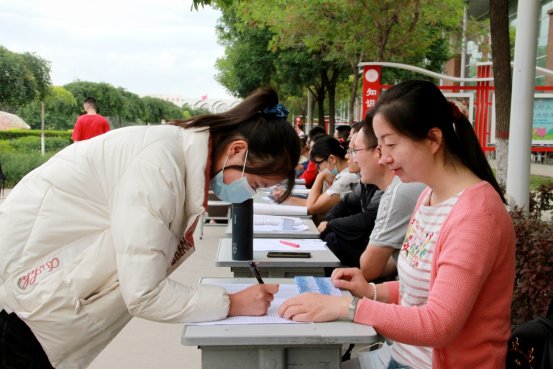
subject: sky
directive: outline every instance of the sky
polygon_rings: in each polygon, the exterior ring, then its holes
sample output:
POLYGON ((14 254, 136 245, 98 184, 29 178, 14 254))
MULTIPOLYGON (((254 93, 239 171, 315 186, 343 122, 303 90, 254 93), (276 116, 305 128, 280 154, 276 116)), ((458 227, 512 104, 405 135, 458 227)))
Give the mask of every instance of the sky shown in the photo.
POLYGON ((224 48, 217 43, 215 28, 220 12, 209 7, 192 10, 190 0, 0 0, 0 45, 13 52, 32 52, 51 62, 51 80, 54 85, 63 85, 76 80, 108 83, 139 95, 156 94, 174 94, 189 98, 200 98, 206 94, 209 98, 229 99, 233 97, 215 80, 215 61, 224 55, 224 48))

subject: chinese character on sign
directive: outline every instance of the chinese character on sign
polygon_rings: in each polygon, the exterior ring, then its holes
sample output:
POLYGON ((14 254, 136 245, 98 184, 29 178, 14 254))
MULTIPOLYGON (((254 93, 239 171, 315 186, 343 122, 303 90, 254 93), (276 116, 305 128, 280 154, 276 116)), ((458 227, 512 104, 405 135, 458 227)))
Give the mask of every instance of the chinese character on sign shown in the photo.
POLYGON ((369 88, 368 88, 366 92, 366 96, 376 96, 377 94, 377 90, 369 88))

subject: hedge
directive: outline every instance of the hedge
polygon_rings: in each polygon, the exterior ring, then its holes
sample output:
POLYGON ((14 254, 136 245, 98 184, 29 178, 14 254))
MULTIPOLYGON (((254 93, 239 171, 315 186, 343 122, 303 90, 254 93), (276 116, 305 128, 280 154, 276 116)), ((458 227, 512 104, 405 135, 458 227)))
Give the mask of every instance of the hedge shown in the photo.
POLYGON ((45 131, 45 156, 41 155, 41 130, 26 130, 12 129, 14 130, 0 131, 0 161, 4 175, 7 177, 6 184, 7 187, 13 187, 28 173, 45 162, 54 154, 72 143, 71 136, 71 131, 54 131, 56 130, 45 131))

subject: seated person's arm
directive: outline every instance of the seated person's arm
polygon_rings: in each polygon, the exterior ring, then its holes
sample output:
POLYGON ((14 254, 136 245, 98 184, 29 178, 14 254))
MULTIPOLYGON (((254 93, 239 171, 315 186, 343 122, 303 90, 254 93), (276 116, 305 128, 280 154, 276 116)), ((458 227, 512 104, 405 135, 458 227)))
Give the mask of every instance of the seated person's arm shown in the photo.
POLYGON ((325 193, 322 193, 323 187, 325 181, 331 183, 333 178, 331 180, 332 175, 327 173, 319 173, 316 178, 310 191, 306 202, 307 209, 307 213, 312 215, 315 214, 324 214, 340 201, 340 194, 335 194, 330 196, 325 193))
POLYGON ((307 199, 295 196, 294 196, 293 195, 289 197, 282 203, 286 205, 307 206, 306 205, 306 200, 307 199))
POLYGON ((360 261, 360 266, 364 276, 367 281, 371 281, 377 278, 389 275, 395 272, 395 263, 392 257, 393 253, 398 249, 392 247, 380 246, 376 246, 369 244, 361 256, 360 261))

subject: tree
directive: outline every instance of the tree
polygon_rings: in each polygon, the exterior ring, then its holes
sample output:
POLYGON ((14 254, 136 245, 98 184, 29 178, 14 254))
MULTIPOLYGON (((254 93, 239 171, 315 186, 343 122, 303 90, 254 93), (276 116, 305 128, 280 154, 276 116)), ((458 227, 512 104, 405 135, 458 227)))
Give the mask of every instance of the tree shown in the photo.
POLYGON ((147 96, 142 98, 142 103, 143 101, 145 111, 143 119, 144 122, 149 123, 157 124, 162 122, 162 120, 168 121, 175 119, 180 119, 184 118, 182 110, 173 103, 154 97, 147 96))
POLYGON ((279 0, 255 0, 247 3, 238 3, 240 14, 246 22, 257 22, 270 28, 274 35, 272 43, 274 49, 279 50, 304 45, 310 54, 317 55, 326 63, 326 67, 320 71, 321 82, 329 95, 329 110, 332 127, 334 115, 334 94, 336 83, 342 78, 348 78, 342 73, 348 67, 355 77, 351 100, 352 106, 355 99, 357 77, 357 64, 363 60, 404 62, 408 60, 423 63, 427 55, 427 50, 439 39, 446 39, 449 32, 458 26, 462 10, 462 0, 391 0, 387 1, 369 0, 351 2, 326 0, 307 2, 300 0, 290 0, 283 2, 279 0), (435 32, 438 27, 442 32, 435 32))
POLYGON ((145 108, 143 100, 136 94, 130 92, 120 87, 117 89, 122 97, 123 104, 122 105, 118 112, 118 115, 116 119, 119 127, 125 126, 131 124, 138 124, 145 123, 144 119, 145 113, 145 108))
POLYGON ((511 56, 508 9, 509 5, 507 0, 490 0, 490 20, 491 36, 492 58, 495 91, 496 121, 496 138, 497 178, 499 183, 505 185, 507 175, 509 127, 510 118, 512 83, 511 62, 511 56))
POLYGON ((218 40, 225 46, 225 56, 216 60, 216 67, 219 71, 216 77, 217 81, 227 88, 234 96, 245 98, 258 87, 270 84, 272 76, 275 72, 274 60, 276 56, 268 50, 268 45, 273 34, 266 28, 253 27, 240 23, 234 7, 222 7, 222 16, 217 27, 218 40))
MULTIPOLYGON (((48 93, 44 99, 45 109, 45 128, 52 130, 65 130, 72 129, 78 115, 80 105, 72 94, 66 88, 59 86, 50 86, 48 93)), ((23 118, 33 129, 41 129, 41 102, 37 101, 31 103, 23 106, 17 110, 17 114, 23 118)))
POLYGON ((11 52, 7 49, 0 46, 0 87, 0 109, 14 112, 18 107, 36 100, 42 100, 46 96, 50 82, 50 67, 49 62, 34 54, 28 53, 19 54, 11 52))
MULTIPOLYGON (((324 100, 327 93, 330 119, 330 129, 333 129, 336 85, 353 74, 353 83, 350 101, 350 117, 353 117, 353 108, 356 98, 359 75, 357 66, 361 60, 407 62, 417 65, 430 65, 434 68, 442 68, 438 65, 449 51, 442 46, 452 30, 457 28, 461 17, 463 0, 390 0, 386 1, 372 0, 348 1, 321 0, 314 2, 306 2, 302 0, 254 0, 246 2, 199 0, 194 2, 194 6, 214 5, 226 9, 232 8, 235 16, 232 20, 239 29, 268 29, 272 35, 266 50, 275 54, 274 63, 278 76, 272 76, 271 81, 282 81, 283 71, 289 72, 292 68, 280 66, 283 61, 290 58, 282 57, 286 53, 305 53, 304 60, 317 60, 302 69, 314 68, 309 75, 316 76, 303 86, 315 93, 319 108, 319 116, 324 117, 324 100), (438 57, 429 62, 429 57, 438 56, 428 52, 431 47, 440 52, 438 57)), ((221 65, 228 69, 234 61, 226 58, 228 65, 221 65)), ((240 54, 246 54, 246 50, 242 47, 240 54)), ((243 47, 251 47, 246 42, 243 47)))
POLYGON ((98 108, 97 112, 105 116, 114 117, 119 116, 123 105, 124 104, 123 97, 118 89, 107 83, 100 83, 77 80, 63 86, 70 91, 75 97, 79 103, 82 103, 86 97, 93 97, 97 100, 98 108))

